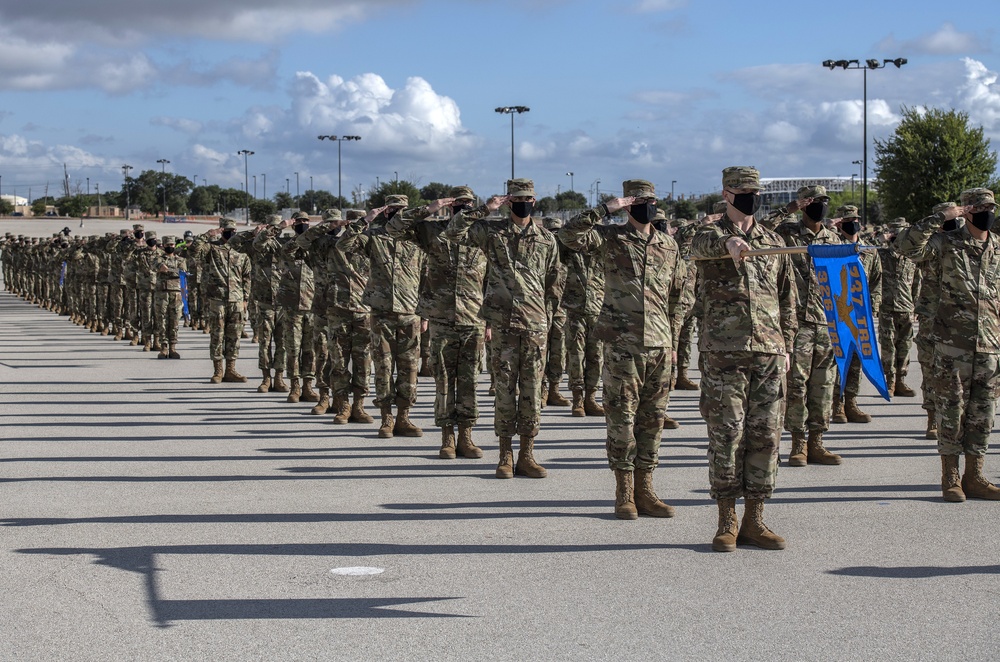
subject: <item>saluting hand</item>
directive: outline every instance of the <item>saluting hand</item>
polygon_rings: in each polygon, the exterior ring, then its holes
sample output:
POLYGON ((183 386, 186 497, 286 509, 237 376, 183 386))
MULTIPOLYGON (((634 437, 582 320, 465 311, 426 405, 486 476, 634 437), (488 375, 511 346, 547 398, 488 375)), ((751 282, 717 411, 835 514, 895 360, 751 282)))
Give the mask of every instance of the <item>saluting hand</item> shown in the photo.
POLYGON ((636 198, 632 196, 627 196, 629 197, 616 198, 608 200, 604 203, 607 207, 610 213, 614 213, 626 207, 631 207, 634 203, 636 198))

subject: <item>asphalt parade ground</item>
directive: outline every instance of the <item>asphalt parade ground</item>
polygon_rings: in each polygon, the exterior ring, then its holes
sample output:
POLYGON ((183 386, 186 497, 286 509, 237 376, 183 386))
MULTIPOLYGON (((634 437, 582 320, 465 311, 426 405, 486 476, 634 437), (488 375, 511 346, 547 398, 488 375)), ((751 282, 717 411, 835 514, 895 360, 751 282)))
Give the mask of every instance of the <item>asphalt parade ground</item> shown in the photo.
MULTIPOLYGON (((287 404, 283 394, 257 394, 256 345, 244 341, 238 367, 249 383, 209 385, 208 335, 182 328, 176 361, 85 330, 4 292, 0 303, 0 660, 469 660, 689 659, 778 660, 994 660, 1000 647, 1000 504, 978 501, 950 505, 940 499, 940 464, 917 398, 882 401, 867 384, 860 405, 875 417, 870 425, 834 425, 826 445, 845 457, 841 467, 779 468, 777 492, 764 513, 770 527, 789 541, 784 552, 743 548, 727 555, 711 552, 717 510, 708 495, 706 441, 695 392, 674 392, 670 410, 682 428, 665 431, 655 485, 661 498, 677 508, 676 518, 620 521, 613 517, 614 479, 605 462, 603 418, 571 418, 568 408, 545 408, 535 456, 550 472, 545 480, 493 478, 497 452, 486 374, 479 386, 482 415, 473 437, 486 453, 482 460, 438 460, 439 432, 432 423, 433 381, 422 377, 414 419, 425 437, 378 440, 375 425, 332 425, 332 415, 311 416, 309 403, 287 404)), ((989 453, 987 476, 997 482, 1000 459, 989 453)), ((919 386, 919 365, 913 360, 909 383, 919 386)))

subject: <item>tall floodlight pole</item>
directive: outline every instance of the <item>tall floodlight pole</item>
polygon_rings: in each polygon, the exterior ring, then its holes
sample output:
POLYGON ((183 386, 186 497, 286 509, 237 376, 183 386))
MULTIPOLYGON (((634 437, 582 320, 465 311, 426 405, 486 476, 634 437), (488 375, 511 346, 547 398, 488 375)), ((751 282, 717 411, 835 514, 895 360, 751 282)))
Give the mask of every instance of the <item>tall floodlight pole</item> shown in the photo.
POLYGON ((171 162, 166 159, 158 159, 157 163, 161 164, 162 170, 161 169, 162 174, 161 179, 163 183, 163 214, 165 219, 167 212, 167 190, 165 172, 165 166, 171 162))
POLYGON ((341 145, 342 141, 357 141, 361 140, 361 136, 351 135, 344 135, 340 136, 332 135, 319 135, 317 139, 336 141, 338 145, 338 205, 342 210, 342 203, 343 199, 342 192, 342 168, 341 145))
POLYGON ((565 174, 570 177, 571 181, 571 186, 570 191, 573 192, 574 190, 574 172, 570 171, 565 174))
POLYGON ((867 71, 885 68, 889 64, 895 65, 897 69, 908 63, 906 58, 898 58, 894 59, 885 59, 881 62, 876 59, 869 59, 862 63, 858 60, 826 60, 821 64, 832 71, 838 68, 846 70, 851 69, 861 69, 863 73, 863 158, 862 181, 862 202, 861 215, 862 223, 866 222, 868 210, 867 200, 868 186, 868 151, 867 128, 867 71))
POLYGON ((127 164, 123 164, 122 168, 123 176, 123 185, 125 189, 126 197, 126 203, 125 214, 126 222, 130 217, 130 189, 128 181, 129 177, 128 173, 133 167, 127 164))
POLYGON ((514 129, 514 115, 529 112, 531 108, 524 106, 506 106, 494 108, 496 113, 503 114, 509 114, 511 119, 511 179, 515 179, 515 167, 515 152, 514 129))
POLYGON ((248 157, 256 152, 247 149, 243 149, 236 153, 244 157, 245 175, 244 189, 245 209, 245 224, 250 225, 249 200, 249 186, 248 163, 248 157))
POLYGON ((296 180, 296 203, 297 207, 300 203, 299 202, 300 193, 299 182, 299 172, 294 172, 294 173, 296 180))

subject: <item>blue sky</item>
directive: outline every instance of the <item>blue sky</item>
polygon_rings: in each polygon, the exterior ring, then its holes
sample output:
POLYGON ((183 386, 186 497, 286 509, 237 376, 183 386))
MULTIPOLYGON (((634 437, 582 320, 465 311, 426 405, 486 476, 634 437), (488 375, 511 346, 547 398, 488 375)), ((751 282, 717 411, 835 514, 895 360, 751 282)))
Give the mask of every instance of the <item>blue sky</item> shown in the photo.
POLYGON ((716 191, 722 167, 750 163, 770 177, 851 175, 862 149, 861 71, 829 71, 819 65, 825 59, 909 58, 907 66, 869 72, 869 138, 891 135, 902 105, 960 108, 996 142, 1000 134, 997 40, 994 4, 973 0, 960 7, 937 2, 874 2, 822 10, 791 2, 745 3, 686 0, 561 1, 273 0, 115 0, 88 2, 77 0, 0 0, 0 172, 4 194, 40 195, 47 181, 54 191, 66 162, 73 184, 120 188, 122 162, 143 171, 168 158, 170 171, 236 188, 243 180, 242 148, 255 151, 248 165, 262 195, 265 173, 269 197, 299 172, 300 186, 337 190, 336 145, 316 140, 317 134, 360 134, 362 141, 343 145, 343 192, 396 176, 422 185, 434 181, 470 185, 482 196, 498 193, 510 172, 510 120, 492 110, 502 105, 527 105, 531 112, 515 117, 516 175, 534 178, 540 196, 570 188, 570 170, 578 192, 619 190, 622 179, 650 178, 666 196, 674 179, 678 195, 716 191))

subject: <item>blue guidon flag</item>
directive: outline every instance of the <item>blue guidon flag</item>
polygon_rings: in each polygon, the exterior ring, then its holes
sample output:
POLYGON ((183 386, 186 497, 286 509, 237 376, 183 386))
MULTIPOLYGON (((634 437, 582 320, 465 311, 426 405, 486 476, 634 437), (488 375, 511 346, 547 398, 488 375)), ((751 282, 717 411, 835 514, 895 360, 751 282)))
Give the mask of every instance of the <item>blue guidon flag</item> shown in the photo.
POLYGON ((867 248, 854 244, 835 245, 811 245, 808 249, 819 284, 836 362, 840 372, 840 388, 842 393, 847 380, 848 369, 853 357, 858 356, 864 374, 886 400, 890 399, 886 383, 876 335, 867 278, 859 257, 860 249, 867 248))
POLYGON ((183 317, 189 317, 189 313, 187 272, 183 271, 179 272, 183 312, 183 317))

